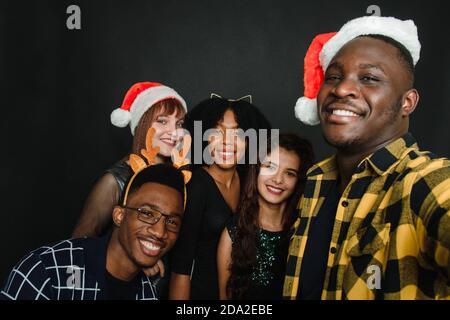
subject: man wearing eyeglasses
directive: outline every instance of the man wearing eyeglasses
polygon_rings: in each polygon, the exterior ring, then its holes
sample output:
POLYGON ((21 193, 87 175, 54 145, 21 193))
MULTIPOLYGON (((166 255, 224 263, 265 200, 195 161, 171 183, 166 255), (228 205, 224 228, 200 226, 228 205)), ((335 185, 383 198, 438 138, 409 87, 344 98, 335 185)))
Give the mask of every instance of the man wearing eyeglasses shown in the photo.
POLYGON ((65 240, 54 245, 41 247, 25 256, 12 270, 0 294, 0 299, 12 300, 154 300, 158 298, 154 282, 141 270, 154 266, 158 260, 171 249, 177 239, 183 213, 183 203, 185 195, 185 186, 182 173, 171 165, 161 164, 146 168, 131 178, 122 196, 121 206, 114 207, 112 214, 114 225, 113 232, 102 238, 84 238, 65 240))

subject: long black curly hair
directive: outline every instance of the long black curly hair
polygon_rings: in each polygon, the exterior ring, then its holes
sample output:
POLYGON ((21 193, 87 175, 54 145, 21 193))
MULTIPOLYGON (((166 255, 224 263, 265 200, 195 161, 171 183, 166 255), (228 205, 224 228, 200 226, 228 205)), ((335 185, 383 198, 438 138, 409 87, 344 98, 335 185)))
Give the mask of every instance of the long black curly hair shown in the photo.
MULTIPOLYGON (((192 149, 201 147, 201 150, 205 150, 208 145, 209 141, 203 141, 203 132, 209 129, 215 128, 223 118, 226 111, 229 110, 233 111, 239 128, 246 132, 249 129, 253 129, 257 132, 262 129, 268 130, 270 134, 271 125, 259 108, 245 100, 239 100, 235 101, 224 98, 213 97, 202 101, 186 114, 185 121, 185 127, 190 133, 192 137, 192 149), (202 127, 202 131, 196 131, 194 125, 196 121, 201 121, 202 127), (197 145, 197 141, 202 141, 202 146, 197 145)), ((249 166, 245 164, 238 164, 237 168, 242 178, 244 179, 249 166)), ((203 158, 193 161, 192 169, 194 170, 198 167, 205 165, 203 158)), ((255 158, 255 155, 249 154, 249 148, 246 148, 245 159, 255 158)))
MULTIPOLYGON (((250 166, 237 212, 239 215, 237 222, 236 236, 233 246, 231 256, 230 277, 227 284, 227 296, 231 299, 245 299, 247 291, 250 285, 250 278, 253 272, 256 261, 256 253, 258 245, 259 216, 259 195, 257 187, 257 181, 260 169, 260 164, 250 166)), ((298 202, 304 189, 306 178, 306 172, 311 167, 314 162, 314 153, 311 144, 306 140, 301 138, 295 134, 286 133, 279 136, 279 147, 296 153, 300 160, 300 165, 297 183, 293 193, 287 200, 287 205, 283 217, 283 231, 289 230, 293 223, 298 202)), ((288 238, 281 241, 288 241, 288 238)))

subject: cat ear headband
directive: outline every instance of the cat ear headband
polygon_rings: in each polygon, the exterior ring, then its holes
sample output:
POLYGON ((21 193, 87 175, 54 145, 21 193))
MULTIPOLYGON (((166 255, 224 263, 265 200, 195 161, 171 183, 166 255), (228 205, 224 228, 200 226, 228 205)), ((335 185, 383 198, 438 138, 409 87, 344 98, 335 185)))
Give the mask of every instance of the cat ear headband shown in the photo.
POLYGON ((237 99, 228 99, 224 98, 221 96, 217 94, 213 93, 212 92, 210 98, 216 98, 225 99, 231 102, 242 101, 246 101, 250 103, 252 103, 252 97, 251 95, 247 95, 239 98, 237 99))

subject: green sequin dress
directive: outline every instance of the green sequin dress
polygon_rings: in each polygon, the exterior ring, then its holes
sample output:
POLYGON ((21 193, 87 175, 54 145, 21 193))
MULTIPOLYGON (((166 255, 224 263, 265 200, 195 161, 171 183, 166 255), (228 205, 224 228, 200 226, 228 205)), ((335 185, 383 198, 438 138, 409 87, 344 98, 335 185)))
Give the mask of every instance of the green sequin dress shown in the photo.
MULTIPOLYGON (((287 248, 288 244, 285 240, 288 233, 283 231, 277 232, 273 232, 262 229, 258 229, 258 244, 256 260, 256 264, 250 277, 251 281, 250 287, 246 293, 246 299, 250 299, 273 300, 282 298, 282 292, 284 281, 287 253, 287 248)), ((238 245, 235 241, 236 237, 237 213, 230 221, 227 226, 228 232, 233 243, 233 248, 238 245)))

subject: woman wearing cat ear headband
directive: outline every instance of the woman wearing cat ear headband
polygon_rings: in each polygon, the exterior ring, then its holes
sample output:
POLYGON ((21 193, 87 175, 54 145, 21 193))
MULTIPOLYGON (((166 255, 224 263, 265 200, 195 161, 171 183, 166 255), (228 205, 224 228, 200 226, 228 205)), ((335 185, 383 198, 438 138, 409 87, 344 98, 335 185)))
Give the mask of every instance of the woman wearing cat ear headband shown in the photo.
POLYGON ((219 299, 216 257, 217 244, 221 233, 227 222, 236 210, 247 167, 246 163, 240 164, 243 159, 248 160, 251 156, 247 147, 247 140, 240 134, 240 130, 246 131, 251 128, 256 130, 263 129, 271 129, 270 124, 262 113, 251 102, 251 95, 238 99, 226 99, 214 94, 210 98, 201 102, 186 115, 186 128, 191 133, 194 141, 203 141, 202 148, 203 156, 201 160, 191 157, 194 167, 191 182, 187 185, 188 197, 184 220, 180 231, 179 238, 172 253, 172 273, 169 298, 174 299, 219 299), (194 125, 198 125, 200 120, 202 126, 201 130, 194 130, 194 125), (203 135, 207 130, 209 133, 207 141, 203 140, 203 135), (201 131, 202 137, 194 136, 201 131))

